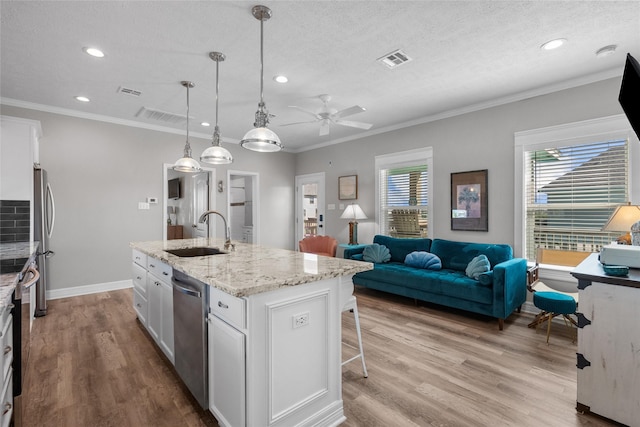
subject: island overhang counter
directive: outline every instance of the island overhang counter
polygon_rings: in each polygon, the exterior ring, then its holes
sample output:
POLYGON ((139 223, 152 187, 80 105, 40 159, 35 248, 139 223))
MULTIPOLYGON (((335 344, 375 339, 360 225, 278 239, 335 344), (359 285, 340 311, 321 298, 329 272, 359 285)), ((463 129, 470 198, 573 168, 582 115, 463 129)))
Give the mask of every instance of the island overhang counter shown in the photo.
MULTIPOLYGON (((160 264, 208 285, 208 308, 204 315, 207 319, 208 376, 208 407, 222 426, 250 426, 337 425, 344 421, 341 380, 341 314, 344 304, 353 292, 352 274, 374 268, 370 263, 314 255, 250 244, 236 243, 234 249, 224 250, 224 239, 190 239, 131 243, 134 261, 134 285, 142 263, 160 264), (206 256, 180 257, 166 251, 191 248, 217 248, 228 253, 206 256)), ((137 302, 138 317, 160 346, 173 346, 173 342, 166 344, 171 338, 162 339, 162 331, 156 331, 157 340, 151 330, 152 308, 147 313, 139 310, 143 305, 137 302)), ((134 286, 134 303, 145 299, 134 286)), ((157 323, 166 326, 168 318, 157 323)), ((153 279, 152 269, 147 273, 153 279)), ((179 350, 176 344, 176 362, 179 350)), ((175 340, 180 340, 177 330, 175 340)))

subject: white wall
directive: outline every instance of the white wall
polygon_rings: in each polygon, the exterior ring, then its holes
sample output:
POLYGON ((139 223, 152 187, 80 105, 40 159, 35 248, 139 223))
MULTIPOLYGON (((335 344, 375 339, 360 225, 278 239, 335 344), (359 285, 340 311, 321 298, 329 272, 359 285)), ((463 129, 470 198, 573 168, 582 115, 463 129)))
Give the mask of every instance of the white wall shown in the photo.
MULTIPOLYGON (((51 240, 51 248, 56 254, 50 261, 50 290, 56 290, 131 279, 131 252, 129 246, 130 241, 161 240, 163 235, 162 202, 151 206, 151 210, 138 210, 138 202, 146 201, 146 197, 156 197, 161 201, 163 194, 163 163, 172 163, 183 154, 184 136, 2 105, 2 114, 41 121, 42 137, 40 141, 40 162, 47 172, 56 194, 56 227, 51 240)), ((294 155, 289 153, 254 153, 232 144, 225 144, 234 157, 233 168, 260 173, 261 197, 260 218, 262 225, 261 243, 268 246, 292 249, 293 232, 294 155)), ((207 140, 192 138, 191 143, 195 158, 211 143, 207 140)), ((226 206, 227 190, 223 193, 216 193, 216 206, 226 206)), ((217 180, 226 178, 226 167, 218 167, 217 180)))
MULTIPOLYGON (((434 237, 455 240, 514 244, 514 132, 623 113, 617 100, 621 79, 615 78, 517 102, 419 125, 349 142, 300 153, 296 156, 296 175, 326 171, 326 203, 338 205, 337 182, 339 176, 358 174, 358 202, 369 219, 359 221, 358 231, 359 243, 371 242, 375 233, 375 187, 374 164, 375 156, 423 147, 433 147, 434 180, 429 184, 434 196, 433 218, 429 221, 434 237), (488 168, 489 232, 455 231, 450 230, 450 173, 488 168)), ((348 222, 339 218, 342 210, 326 210, 325 233, 336 237, 342 243, 348 242, 348 222)))

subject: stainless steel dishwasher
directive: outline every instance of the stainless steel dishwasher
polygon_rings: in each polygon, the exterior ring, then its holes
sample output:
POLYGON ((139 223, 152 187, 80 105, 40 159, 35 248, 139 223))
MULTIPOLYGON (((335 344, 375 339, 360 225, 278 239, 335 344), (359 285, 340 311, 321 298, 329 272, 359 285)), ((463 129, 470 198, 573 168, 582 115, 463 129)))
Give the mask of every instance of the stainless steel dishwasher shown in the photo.
POLYGON ((203 409, 208 409, 208 342, 207 323, 208 285, 174 269, 172 281, 173 289, 173 302, 175 357, 175 368, 181 378, 203 409))

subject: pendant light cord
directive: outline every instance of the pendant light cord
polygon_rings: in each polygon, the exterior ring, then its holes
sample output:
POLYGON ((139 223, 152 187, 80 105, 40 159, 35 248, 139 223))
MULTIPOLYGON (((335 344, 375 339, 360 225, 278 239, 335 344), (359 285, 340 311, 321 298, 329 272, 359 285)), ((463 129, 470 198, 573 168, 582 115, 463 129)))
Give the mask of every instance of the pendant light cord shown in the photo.
POLYGON ((263 47, 263 27, 264 21, 262 18, 260 21, 260 36, 261 42, 260 47, 260 51, 261 73, 261 82, 260 86, 261 96, 261 100, 260 105, 264 108, 263 91, 264 74, 263 47))
POLYGON ((184 156, 187 157, 191 157, 191 149, 189 141, 189 121, 190 109, 189 92, 189 88, 191 84, 189 81, 186 85, 187 93, 187 107, 186 128, 186 140, 184 152, 184 156))

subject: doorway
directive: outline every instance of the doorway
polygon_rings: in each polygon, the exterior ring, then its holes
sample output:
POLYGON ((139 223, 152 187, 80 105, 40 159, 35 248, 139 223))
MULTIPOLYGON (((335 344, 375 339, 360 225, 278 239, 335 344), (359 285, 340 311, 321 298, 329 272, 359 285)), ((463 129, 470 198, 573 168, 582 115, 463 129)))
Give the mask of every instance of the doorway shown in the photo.
POLYGON ((204 212, 210 209, 215 209, 215 199, 213 191, 215 179, 215 169, 203 168, 202 172, 193 174, 174 171, 171 164, 164 164, 163 177, 163 240, 197 238, 215 236, 215 227, 211 227, 206 224, 199 223, 198 218, 204 212), (168 193, 171 182, 171 194, 168 193))
POLYGON ((322 173, 309 174, 296 176, 295 180, 296 194, 296 220, 295 247, 298 248, 298 241, 305 237, 315 235, 324 235, 325 225, 325 175, 323 171, 322 173))
POLYGON ((227 173, 227 186, 228 190, 227 205, 227 215, 229 226, 231 240, 247 243, 253 243, 258 244, 259 228, 259 177, 258 173, 235 171, 228 170, 227 173))

